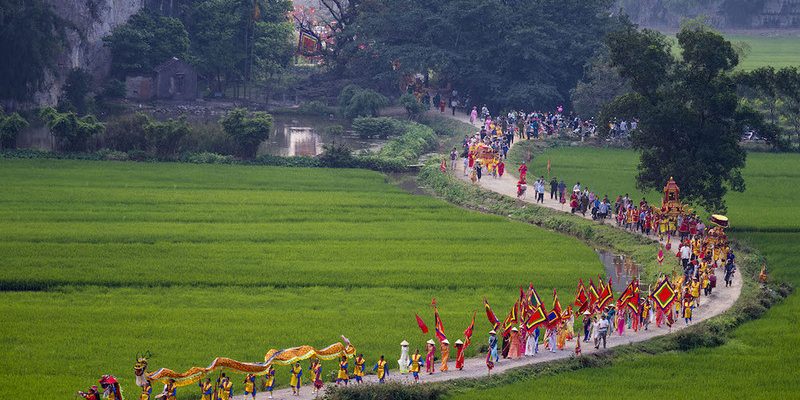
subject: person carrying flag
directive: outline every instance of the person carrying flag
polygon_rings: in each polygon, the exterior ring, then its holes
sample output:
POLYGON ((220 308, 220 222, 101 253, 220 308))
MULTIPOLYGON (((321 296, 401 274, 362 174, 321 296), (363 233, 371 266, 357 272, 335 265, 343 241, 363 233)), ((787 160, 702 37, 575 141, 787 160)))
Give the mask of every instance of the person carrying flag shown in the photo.
POLYGON ((495 330, 491 330, 489 333, 490 337, 489 336, 488 346, 490 350, 488 353, 490 354, 491 358, 493 358, 495 362, 499 362, 498 347, 498 341, 495 330))
POLYGON ((363 376, 365 375, 365 360, 363 354, 359 354, 354 361, 354 366, 353 375, 357 384, 362 383, 363 376))
POLYGON ((449 371, 448 360, 449 362, 449 346, 450 344, 447 338, 441 341, 441 350, 440 348, 441 356, 441 364, 440 371, 445 372, 449 371))
POLYGON ((343 355, 339 363, 339 369, 337 374, 336 383, 338 385, 343 384, 346 386, 349 382, 348 368, 348 364, 347 357, 343 355))
POLYGON ((465 347, 463 342, 459 339, 455 343, 457 353, 455 366, 457 370, 462 370, 464 365, 464 353, 465 347))

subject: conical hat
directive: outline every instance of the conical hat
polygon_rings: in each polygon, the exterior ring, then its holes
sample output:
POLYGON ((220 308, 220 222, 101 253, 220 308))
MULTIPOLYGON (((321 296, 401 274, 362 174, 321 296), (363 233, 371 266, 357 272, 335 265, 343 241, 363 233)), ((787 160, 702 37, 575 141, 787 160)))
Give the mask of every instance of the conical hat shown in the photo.
POLYGON ((462 344, 463 346, 463 343, 460 339, 456 341, 455 344, 457 345, 462 344))
POLYGON ((399 344, 402 346, 407 346, 410 344, 405 340, 404 340, 399 344))
POLYGON ((428 344, 435 345, 435 342, 431 339, 426 342, 428 344))
POLYGON ((449 343, 448 339, 445 339, 440 342, 444 344, 449 344, 449 343))

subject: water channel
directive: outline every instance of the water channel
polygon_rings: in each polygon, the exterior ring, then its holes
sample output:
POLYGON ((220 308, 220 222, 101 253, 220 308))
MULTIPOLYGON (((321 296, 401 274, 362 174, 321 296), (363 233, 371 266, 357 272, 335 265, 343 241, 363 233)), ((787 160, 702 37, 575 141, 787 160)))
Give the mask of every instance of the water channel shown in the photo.
POLYGON ((634 262, 632 258, 624 255, 618 255, 606 250, 599 250, 595 249, 604 267, 606 279, 612 278, 612 286, 615 292, 618 293, 624 290, 630 280, 639 278, 640 270, 640 266, 634 262))

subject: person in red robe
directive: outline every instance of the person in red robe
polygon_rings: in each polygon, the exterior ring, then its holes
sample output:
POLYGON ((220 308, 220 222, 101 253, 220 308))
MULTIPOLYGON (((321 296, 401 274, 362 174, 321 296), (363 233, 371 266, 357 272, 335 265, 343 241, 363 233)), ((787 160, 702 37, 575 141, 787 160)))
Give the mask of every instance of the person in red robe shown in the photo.
POLYGON ((520 178, 522 181, 526 180, 526 176, 528 169, 528 168, 524 160, 518 169, 518 170, 520 178))
POLYGON ((455 366, 457 370, 462 370, 464 365, 464 360, 465 356, 464 355, 465 347, 462 341, 460 339, 455 342, 456 349, 457 351, 456 358, 456 362, 455 366))
POLYGON ((501 179, 505 171, 505 165, 503 161, 501 159, 497 165, 497 172, 500 178, 501 176, 501 179))
POLYGON ((474 161, 475 163, 474 153, 470 151, 468 154, 468 166, 470 169, 474 168, 474 161))

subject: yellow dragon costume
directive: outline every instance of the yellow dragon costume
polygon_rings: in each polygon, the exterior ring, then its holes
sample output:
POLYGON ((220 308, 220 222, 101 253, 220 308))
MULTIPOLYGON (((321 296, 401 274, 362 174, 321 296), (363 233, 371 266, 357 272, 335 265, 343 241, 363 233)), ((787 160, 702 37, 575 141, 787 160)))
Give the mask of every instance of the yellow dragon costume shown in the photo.
POLYGON ((356 350, 345 336, 341 336, 343 342, 338 342, 322 349, 317 349, 311 346, 301 346, 282 350, 272 349, 265 354, 263 363, 246 363, 222 357, 215 358, 208 367, 193 367, 180 374, 164 367, 153 372, 146 372, 148 361, 146 357, 137 357, 137 361, 134 367, 137 383, 148 381, 159 381, 166 384, 170 379, 174 379, 177 387, 181 387, 196 383, 210 373, 223 368, 228 371, 259 376, 267 374, 272 365, 287 366, 313 357, 322 360, 330 360, 337 359, 343 356, 350 358, 354 357, 356 350))

